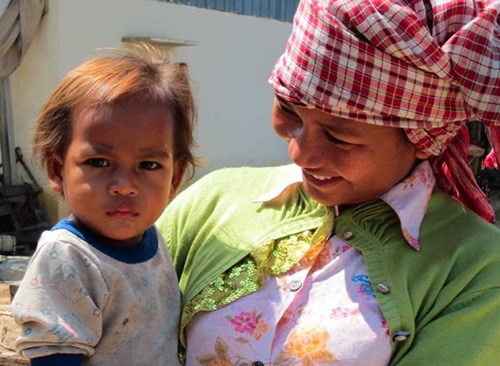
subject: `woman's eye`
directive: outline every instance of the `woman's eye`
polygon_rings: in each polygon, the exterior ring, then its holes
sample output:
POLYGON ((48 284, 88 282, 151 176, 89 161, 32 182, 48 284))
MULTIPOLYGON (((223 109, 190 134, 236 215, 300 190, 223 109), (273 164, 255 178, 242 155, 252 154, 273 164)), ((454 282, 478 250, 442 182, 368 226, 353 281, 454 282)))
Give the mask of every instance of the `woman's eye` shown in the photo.
POLYGON ((297 114, 289 107, 286 104, 282 103, 278 103, 278 107, 283 113, 295 115, 297 114))
POLYGON ((329 141, 338 145, 348 145, 351 143, 339 139, 327 132, 325 132, 326 136, 329 141))
POLYGON ((103 167, 108 167, 109 165, 108 161, 104 159, 100 158, 91 158, 86 161, 86 164, 91 166, 94 167, 100 168, 103 167))
POLYGON ((144 161, 140 163, 140 168, 142 169, 151 170, 155 170, 159 168, 161 166, 157 163, 152 161, 144 161))

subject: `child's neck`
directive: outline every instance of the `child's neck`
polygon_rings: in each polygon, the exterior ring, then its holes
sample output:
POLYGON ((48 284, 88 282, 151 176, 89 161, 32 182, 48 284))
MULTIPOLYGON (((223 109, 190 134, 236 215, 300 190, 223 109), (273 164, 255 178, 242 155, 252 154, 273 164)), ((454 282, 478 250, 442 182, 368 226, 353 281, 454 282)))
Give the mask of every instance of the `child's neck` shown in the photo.
POLYGON ((107 237, 100 234, 81 222, 81 221, 72 214, 68 215, 68 220, 72 222, 83 232, 90 237, 99 242, 105 245, 112 247, 119 247, 132 246, 140 243, 143 237, 144 232, 140 239, 135 242, 131 242, 123 240, 118 240, 107 237))

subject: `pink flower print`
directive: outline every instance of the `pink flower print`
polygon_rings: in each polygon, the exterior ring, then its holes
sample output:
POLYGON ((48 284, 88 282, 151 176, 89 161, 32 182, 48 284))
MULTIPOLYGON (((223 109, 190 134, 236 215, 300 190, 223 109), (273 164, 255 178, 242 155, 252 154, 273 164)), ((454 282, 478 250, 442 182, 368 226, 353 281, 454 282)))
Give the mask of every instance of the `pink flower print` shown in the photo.
POLYGON ((383 329, 385 329, 385 333, 388 337, 390 333, 388 324, 386 320, 387 319, 383 319, 382 324, 383 329))
POLYGON ((30 284, 32 288, 34 288, 38 287, 39 282, 38 277, 33 277, 31 280, 30 284))
POLYGON ((418 178, 422 183, 426 184, 428 180, 428 178, 425 170, 418 170, 416 173, 418 178))
POLYGON ((403 227, 402 230, 403 235, 412 246, 413 247, 418 250, 420 249, 420 244, 418 239, 410 234, 409 230, 405 227, 403 227))
POLYGON ((254 313, 246 312, 242 312, 237 316, 232 318, 228 317, 231 323, 235 326, 235 330, 238 332, 243 333, 247 332, 252 335, 257 327, 258 322, 257 318, 254 313))
POLYGON ((425 185, 427 186, 431 186, 434 185, 434 179, 431 173, 431 169, 418 169, 416 172, 417 175, 419 180, 425 185))
POLYGON ((348 309, 340 307, 335 307, 337 308, 333 308, 331 312, 331 318, 344 318, 348 317, 350 312, 348 309))

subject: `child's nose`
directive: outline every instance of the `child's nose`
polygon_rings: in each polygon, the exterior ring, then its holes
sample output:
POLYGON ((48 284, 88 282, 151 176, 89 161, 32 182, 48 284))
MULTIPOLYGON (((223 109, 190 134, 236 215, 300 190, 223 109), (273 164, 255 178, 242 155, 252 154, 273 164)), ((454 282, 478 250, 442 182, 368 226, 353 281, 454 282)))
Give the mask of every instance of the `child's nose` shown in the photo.
POLYGON ((133 172, 126 171, 122 171, 116 172, 113 183, 110 186, 110 192, 112 195, 131 196, 137 196, 138 192, 137 184, 135 182, 135 177, 133 172))

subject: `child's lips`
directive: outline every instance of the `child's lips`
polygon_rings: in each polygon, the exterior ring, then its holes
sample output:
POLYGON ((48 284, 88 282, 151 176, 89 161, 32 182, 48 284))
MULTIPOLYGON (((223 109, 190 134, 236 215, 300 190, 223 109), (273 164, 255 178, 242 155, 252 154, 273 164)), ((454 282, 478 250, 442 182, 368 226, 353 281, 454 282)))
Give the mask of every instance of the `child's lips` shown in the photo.
POLYGON ((109 211, 107 211, 107 215, 113 217, 133 217, 138 216, 138 214, 135 210, 127 208, 117 208, 109 211))

